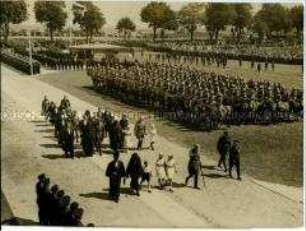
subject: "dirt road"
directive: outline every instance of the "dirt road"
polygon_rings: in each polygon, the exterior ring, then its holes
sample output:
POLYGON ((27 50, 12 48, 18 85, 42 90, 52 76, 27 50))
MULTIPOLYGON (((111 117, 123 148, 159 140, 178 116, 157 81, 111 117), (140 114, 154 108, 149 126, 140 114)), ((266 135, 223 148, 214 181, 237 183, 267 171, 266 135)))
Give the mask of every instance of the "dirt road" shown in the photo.
MULTIPOLYGON (((205 177, 206 185, 199 191, 182 185, 186 176, 187 156, 189 150, 160 136, 157 137, 157 151, 144 150, 140 152, 141 158, 149 161, 153 165, 158 153, 173 154, 178 166, 178 173, 175 179, 174 193, 154 189, 152 194, 142 190, 140 197, 130 196, 128 189, 129 180, 124 187, 120 203, 116 204, 111 201, 107 200, 107 188, 108 182, 105 176, 105 169, 112 156, 106 148, 104 155, 85 158, 67 159, 63 158, 62 150, 58 148, 54 139, 52 127, 44 122, 39 116, 41 101, 44 94, 58 103, 65 93, 61 90, 31 77, 18 74, 2 66, 2 131, 1 136, 2 142, 1 153, 2 189, 12 210, 14 216, 27 220, 37 221, 37 210, 35 200, 35 183, 37 175, 44 172, 50 177, 52 183, 58 184, 61 188, 84 208, 85 212, 83 220, 84 225, 91 222, 97 226, 152 227, 294 227, 302 225, 303 210, 302 197, 302 188, 291 187, 256 181, 250 177, 243 175, 243 182, 231 180, 212 167, 215 163, 204 154, 202 159, 206 166, 205 173, 211 177, 205 177)), ((80 99, 68 94, 73 108, 79 111, 96 108, 80 99)), ((121 154, 121 158, 126 164, 131 153, 121 154)), ((155 177, 152 184, 156 184, 155 177)))

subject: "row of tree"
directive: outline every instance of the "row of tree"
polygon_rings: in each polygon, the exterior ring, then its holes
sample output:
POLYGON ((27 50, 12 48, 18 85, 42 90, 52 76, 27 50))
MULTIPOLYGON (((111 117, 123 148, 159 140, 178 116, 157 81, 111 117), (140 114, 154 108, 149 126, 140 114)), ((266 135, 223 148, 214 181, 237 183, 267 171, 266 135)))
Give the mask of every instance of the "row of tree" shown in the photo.
MULTIPOLYGON (((163 38, 166 30, 174 31, 180 28, 184 28, 189 32, 191 41, 193 40, 195 32, 199 27, 205 27, 212 42, 218 41, 220 31, 230 27, 233 35, 240 41, 245 29, 256 33, 261 37, 275 35, 280 36, 284 36, 294 28, 298 36, 301 36, 303 31, 303 6, 299 5, 289 8, 285 7, 280 4, 263 4, 260 10, 254 16, 252 13, 252 5, 247 3, 199 3, 193 2, 184 6, 177 12, 171 9, 170 5, 165 2, 160 2, 152 1, 142 8, 140 15, 143 22, 147 23, 149 27, 153 29, 153 38, 156 39, 158 30, 163 38)), ((36 1, 34 4, 35 17, 38 22, 45 24, 49 32, 51 40, 53 40, 54 31, 60 31, 64 28, 67 18, 66 6, 64 1, 36 1)), ((74 17, 72 22, 79 25, 85 36, 89 39, 102 28, 106 21, 103 14, 98 7, 89 1, 73 2, 72 9, 74 17)), ((5 38, 7 38, 9 31, 9 25, 20 23, 28 18, 27 11, 27 6, 24 0, 17 1, 1 1, 0 18, 1 28, 5 38)), ((116 29, 124 33, 125 37, 132 31, 135 31, 136 27, 129 17, 125 17, 118 21, 116 29)))
POLYGON ((294 27, 298 36, 302 35, 303 27, 303 6, 299 5, 288 8, 280 4, 263 4, 260 10, 254 15, 252 13, 252 5, 248 3, 195 3, 197 2, 190 3, 182 7, 178 12, 174 12, 166 2, 151 2, 141 10, 141 20, 149 25, 153 30, 154 38, 157 37, 156 31, 160 28, 162 37, 164 30, 175 30, 180 27, 184 28, 189 32, 191 41, 194 37, 194 34, 198 27, 204 26, 209 35, 211 41, 218 42, 219 32, 231 26, 233 35, 239 40, 240 40, 244 30, 247 29, 258 34, 260 38, 266 35, 269 37, 273 34, 282 35, 286 35, 294 27))

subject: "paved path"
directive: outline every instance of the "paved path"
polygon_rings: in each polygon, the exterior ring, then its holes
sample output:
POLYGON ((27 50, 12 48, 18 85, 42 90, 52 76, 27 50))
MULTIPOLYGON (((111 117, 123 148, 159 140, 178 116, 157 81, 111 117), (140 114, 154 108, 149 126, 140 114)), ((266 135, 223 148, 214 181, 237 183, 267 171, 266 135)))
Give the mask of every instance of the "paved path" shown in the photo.
MULTIPOLYGON (((104 175, 107 164, 113 157, 106 153, 102 157, 96 156, 89 158, 77 158, 73 160, 63 158, 61 149, 58 148, 54 139, 52 127, 44 122, 39 116, 24 120, 16 117, 17 112, 25 112, 29 115, 38 115, 42 98, 46 95, 58 103, 65 93, 63 91, 37 80, 33 77, 20 75, 6 68, 2 68, 2 89, 1 93, 2 101, 2 148, 1 153, 2 189, 15 216, 19 218, 37 221, 37 212, 34 186, 37 175, 44 171, 51 179, 52 183, 56 183, 85 209, 83 221, 86 224, 92 221, 97 226, 154 227, 296 227, 302 225, 302 189, 282 186, 282 192, 255 181, 247 176, 243 176, 243 182, 231 180, 224 176, 222 172, 209 169, 214 163, 203 156, 203 161, 207 167, 206 172, 212 176, 205 178, 207 186, 198 191, 183 186, 187 162, 186 154, 188 150, 178 144, 172 143, 162 137, 157 137, 157 152, 146 150, 140 152, 142 159, 147 159, 152 165, 160 151, 166 154, 172 153, 178 164, 178 173, 175 180, 174 193, 163 191, 155 190, 150 194, 144 190, 139 197, 130 196, 127 189, 123 189, 122 201, 118 205, 107 199, 107 180, 104 175), (15 112, 15 118, 4 118, 3 112, 15 112)), ((68 94, 73 108, 82 112, 86 109, 97 109, 87 103, 68 94)), ((121 154, 121 158, 126 164, 131 152, 127 154, 121 154)), ((156 184, 155 178, 152 183, 156 184)))

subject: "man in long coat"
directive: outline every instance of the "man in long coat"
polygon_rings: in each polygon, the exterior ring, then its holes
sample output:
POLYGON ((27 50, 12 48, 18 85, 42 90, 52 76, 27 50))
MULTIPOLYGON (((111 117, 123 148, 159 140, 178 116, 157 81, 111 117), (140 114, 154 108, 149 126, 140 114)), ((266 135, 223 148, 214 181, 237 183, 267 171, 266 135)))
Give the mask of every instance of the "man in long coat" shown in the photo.
POLYGON ((220 155, 220 158, 218 163, 218 167, 221 167, 221 163, 222 165, 223 163, 224 171, 227 172, 226 158, 230 150, 231 144, 231 139, 228 133, 228 131, 225 131, 223 135, 219 138, 217 145, 217 148, 220 155))
POLYGON ((200 145, 196 144, 190 151, 189 155, 190 159, 188 165, 188 170, 189 174, 186 178, 185 183, 187 185, 190 178, 194 177, 194 188, 196 189, 200 189, 198 186, 198 176, 200 175, 201 171, 201 166, 200 153, 199 155, 200 149, 200 145))
POLYGON ((120 194, 120 192, 121 178, 125 177, 126 174, 124 165, 122 161, 120 160, 119 159, 119 152, 116 151, 114 154, 114 160, 108 164, 106 172, 106 176, 109 177, 109 197, 117 203, 119 202, 120 194))

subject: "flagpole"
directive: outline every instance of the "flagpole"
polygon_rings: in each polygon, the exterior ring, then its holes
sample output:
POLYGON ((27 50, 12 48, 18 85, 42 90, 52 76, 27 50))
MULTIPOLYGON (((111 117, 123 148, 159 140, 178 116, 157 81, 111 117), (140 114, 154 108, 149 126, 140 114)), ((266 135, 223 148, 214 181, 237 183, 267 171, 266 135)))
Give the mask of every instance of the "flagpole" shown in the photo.
MULTIPOLYGON (((30 69, 30 73, 32 77, 33 75, 33 65, 32 52, 32 48, 31 33, 31 27, 30 20, 27 21, 29 21, 28 32, 28 39, 29 53, 29 57, 30 69)), ((30 15, 28 12, 28 16, 30 19, 30 15)), ((29 8, 29 3, 28 5, 28 10, 29 8)))

